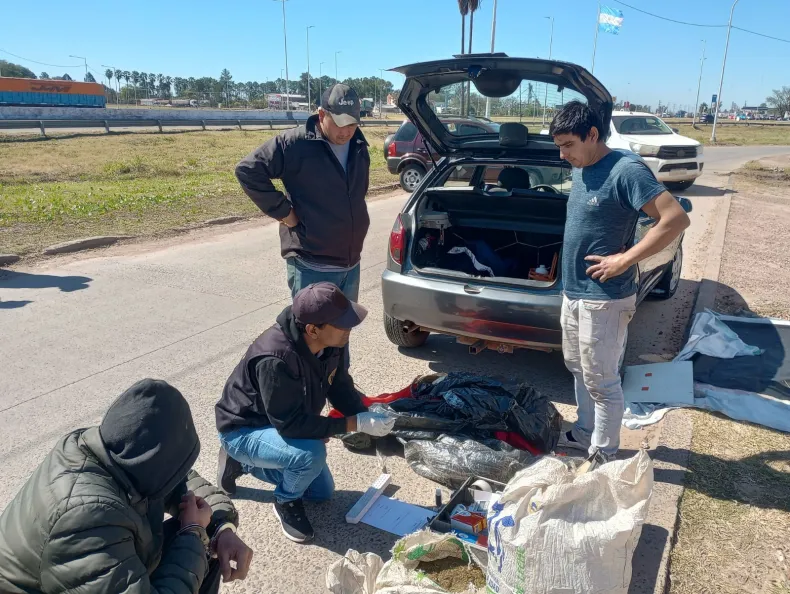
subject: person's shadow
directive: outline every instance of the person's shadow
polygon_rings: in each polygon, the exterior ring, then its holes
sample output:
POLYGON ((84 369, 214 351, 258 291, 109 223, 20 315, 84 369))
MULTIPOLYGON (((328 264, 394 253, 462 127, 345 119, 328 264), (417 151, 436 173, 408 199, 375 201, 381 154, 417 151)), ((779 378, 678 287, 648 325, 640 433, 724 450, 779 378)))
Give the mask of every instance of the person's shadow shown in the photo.
MULTIPOLYGON (((72 292, 88 288, 89 284, 93 279, 82 276, 59 276, 44 274, 37 274, 7 270, 0 270, 0 289, 32 289, 57 288, 62 292, 72 292)), ((1 300, 0 309, 15 309, 23 307, 33 301, 27 300, 19 300, 13 301, 1 300)))

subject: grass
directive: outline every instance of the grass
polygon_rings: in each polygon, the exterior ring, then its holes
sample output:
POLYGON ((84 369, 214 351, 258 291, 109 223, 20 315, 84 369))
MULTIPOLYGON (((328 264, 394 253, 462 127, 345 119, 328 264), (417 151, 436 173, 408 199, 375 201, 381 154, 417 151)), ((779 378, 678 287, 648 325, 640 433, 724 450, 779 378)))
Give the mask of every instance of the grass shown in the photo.
MULTIPOLYGON (((776 145, 790 145, 790 126, 779 126, 769 122, 763 123, 755 124, 728 124, 718 125, 716 131, 716 146, 776 145)), ((689 124, 680 124, 673 127, 678 128, 680 134, 694 139, 707 145, 711 145, 710 138, 713 125, 698 124, 696 129, 689 124)))
MULTIPOLYGON (((254 216, 260 212, 242 192, 233 174, 234 165, 255 147, 277 133, 270 131, 240 131, 236 130, 98 135, 56 136, 46 139, 13 137, 0 140, 0 253, 30 254, 49 244, 90 235, 111 234, 147 235, 225 215, 254 216)), ((394 129, 369 128, 364 131, 370 145, 372 188, 398 180, 387 171, 382 148, 384 136, 394 129)))

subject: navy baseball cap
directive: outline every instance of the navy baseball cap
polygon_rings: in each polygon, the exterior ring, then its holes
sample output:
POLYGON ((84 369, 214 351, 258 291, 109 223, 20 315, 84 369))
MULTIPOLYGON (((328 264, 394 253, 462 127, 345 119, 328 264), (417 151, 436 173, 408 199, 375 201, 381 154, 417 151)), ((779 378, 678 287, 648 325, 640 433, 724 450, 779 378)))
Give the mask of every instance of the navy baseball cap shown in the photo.
POLYGON ((338 83, 327 88, 322 95, 321 106, 326 112, 328 112, 336 124, 341 127, 353 124, 359 124, 361 110, 359 97, 355 91, 350 86, 340 83, 338 83))
POLYGON ((328 282, 318 282, 310 285, 300 290, 293 299, 292 311, 296 320, 304 324, 322 325, 327 324, 343 329, 350 329, 359 325, 366 317, 368 312, 363 306, 349 300, 337 286, 328 282))

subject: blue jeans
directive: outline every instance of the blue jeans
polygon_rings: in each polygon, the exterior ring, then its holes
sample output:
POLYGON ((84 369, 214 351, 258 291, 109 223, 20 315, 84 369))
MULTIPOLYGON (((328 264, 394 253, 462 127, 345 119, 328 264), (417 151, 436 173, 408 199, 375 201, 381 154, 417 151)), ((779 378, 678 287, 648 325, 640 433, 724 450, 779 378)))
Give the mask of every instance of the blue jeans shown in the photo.
POLYGON ((219 434, 221 444, 230 456, 242 464, 244 471, 265 482, 275 485, 274 495, 278 502, 283 503, 303 498, 310 501, 325 501, 331 498, 334 491, 334 481, 326 462, 326 444, 321 440, 284 438, 272 427, 259 428, 243 427, 232 431, 219 434))
POLYGON ((347 298, 354 302, 358 301, 360 285, 360 267, 359 263, 352 270, 341 272, 324 272, 313 270, 301 264, 297 258, 288 258, 286 262, 287 266, 287 281, 293 297, 301 289, 311 284, 319 282, 330 282, 338 286, 347 298))

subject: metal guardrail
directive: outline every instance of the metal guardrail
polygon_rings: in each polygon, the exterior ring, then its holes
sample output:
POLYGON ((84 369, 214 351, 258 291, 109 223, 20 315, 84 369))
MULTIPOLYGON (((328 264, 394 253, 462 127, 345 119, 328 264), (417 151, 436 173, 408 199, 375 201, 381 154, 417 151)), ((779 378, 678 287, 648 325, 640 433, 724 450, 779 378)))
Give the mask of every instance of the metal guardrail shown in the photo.
MULTIPOLYGON (((46 136, 46 129, 93 128, 104 128, 108 134, 112 128, 147 127, 157 127, 161 133, 165 127, 196 127, 205 130, 209 127, 238 127, 241 131, 245 126, 267 127, 271 129, 297 126, 305 120, 287 119, 268 119, 176 120, 161 119, 119 120, 97 120, 0 120, 0 130, 39 129, 42 136, 46 136)), ((362 126, 380 126, 385 125, 400 126, 401 120, 362 120, 362 126)))

